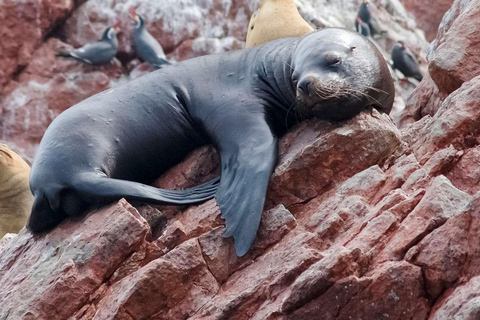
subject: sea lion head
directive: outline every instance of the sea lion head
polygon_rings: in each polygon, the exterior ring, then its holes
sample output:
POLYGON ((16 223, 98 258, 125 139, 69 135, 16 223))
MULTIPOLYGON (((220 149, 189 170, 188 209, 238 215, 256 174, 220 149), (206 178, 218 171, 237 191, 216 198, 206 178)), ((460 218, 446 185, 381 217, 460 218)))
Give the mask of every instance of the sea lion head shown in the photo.
POLYGON ((335 120, 339 121, 353 117, 367 107, 372 106, 388 114, 392 108, 394 96, 394 83, 386 63, 380 52, 369 40, 357 33, 349 30, 336 28, 328 28, 311 33, 300 40, 294 54, 292 65, 293 69, 292 80, 296 90, 296 109, 303 116, 308 118, 313 117, 335 120))
POLYGON ((60 223, 64 218, 65 220, 65 215, 58 208, 54 207, 60 205, 55 203, 56 200, 50 203, 48 197, 44 194, 36 194, 30 216, 27 223, 27 227, 31 232, 37 233, 52 229, 60 223))

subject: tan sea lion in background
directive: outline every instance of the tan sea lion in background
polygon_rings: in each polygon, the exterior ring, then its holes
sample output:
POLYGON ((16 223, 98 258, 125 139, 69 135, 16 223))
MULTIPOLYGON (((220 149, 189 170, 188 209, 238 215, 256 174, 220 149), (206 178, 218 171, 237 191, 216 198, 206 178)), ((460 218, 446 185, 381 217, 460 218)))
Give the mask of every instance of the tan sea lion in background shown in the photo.
POLYGON ((17 233, 26 223, 30 214, 33 202, 33 196, 30 191, 29 186, 29 182, 30 166, 16 153, 4 144, 0 144, 0 239, 7 233, 17 233))
POLYGON ((259 7, 257 11, 252 16, 248 28, 246 40, 246 48, 254 47, 267 42, 282 38, 303 36, 315 30, 301 16, 293 0, 260 0, 259 7))

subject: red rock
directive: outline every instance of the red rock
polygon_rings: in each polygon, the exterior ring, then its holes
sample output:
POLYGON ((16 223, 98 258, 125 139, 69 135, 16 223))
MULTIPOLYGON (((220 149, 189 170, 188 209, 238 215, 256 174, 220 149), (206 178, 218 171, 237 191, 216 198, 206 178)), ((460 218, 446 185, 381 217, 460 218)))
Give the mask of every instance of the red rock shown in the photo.
POLYGON ((480 299, 480 276, 477 276, 461 286, 458 287, 450 293, 449 297, 441 301, 441 305, 433 310, 434 311, 429 318, 431 320, 456 319, 474 320, 480 318, 480 310, 478 306, 480 299))
POLYGON ((405 108, 399 117, 398 125, 401 129, 419 120, 423 117, 427 115, 433 116, 441 106, 448 94, 440 92, 434 81, 433 81, 428 73, 427 73, 419 84, 407 99, 405 108))
POLYGON ((425 36, 428 41, 433 41, 437 35, 437 31, 443 16, 450 8, 454 1, 452 0, 448 0, 436 1, 434 6, 431 5, 431 2, 427 1, 409 0, 402 0, 402 2, 405 7, 405 9, 413 14, 417 23, 417 26, 425 32, 425 36))
POLYGON ((7 141, 24 155, 31 158, 44 132, 53 119, 60 113, 69 107, 94 94, 109 88, 117 80, 122 76, 121 67, 117 62, 100 68, 86 65, 74 60, 69 60, 59 57, 55 57, 55 49, 65 45, 56 39, 52 39, 43 45, 34 53, 34 57, 28 66, 19 78, 19 82, 9 87, 9 95, 1 101, 0 106, 2 110, 2 120, 0 124, 0 136, 7 141))
POLYGON ((125 319, 125 316, 135 319, 153 318, 160 319, 185 319, 191 316, 214 296, 219 291, 219 285, 209 271, 203 259, 197 240, 189 240, 164 256, 149 263, 143 268, 118 282, 111 287, 97 306, 97 312, 94 319, 125 319))
POLYGON ((223 225, 223 221, 220 217, 220 211, 213 199, 198 206, 193 206, 170 221, 161 235, 156 242, 158 246, 162 251, 167 252, 176 246, 191 238, 197 237, 202 234, 223 225))
POLYGON ((150 205, 143 205, 137 208, 139 214, 147 221, 151 229, 153 238, 158 238, 161 233, 165 227, 168 221, 168 219, 165 214, 157 209, 150 205))
MULTIPOLYGON (((208 181, 220 175, 220 160, 218 154, 213 146, 209 145, 210 146, 204 146, 190 153, 182 163, 170 169, 157 180, 154 185, 160 188, 169 189, 185 189, 208 181)), ((172 217, 179 213, 186 206, 158 206, 167 217, 172 217)))
POLYGON ((450 181, 443 176, 440 176, 433 179, 425 194, 422 199, 409 215, 402 221, 400 226, 393 236, 388 242, 384 250, 375 258, 378 263, 390 260, 401 260, 407 251, 426 236, 430 232, 444 224, 448 219, 460 214, 467 205, 471 199, 469 195, 457 189, 451 185, 450 181))
POLYGON ((236 271, 252 263, 254 258, 261 254, 268 248, 281 241, 296 225, 296 220, 288 210, 282 205, 267 211, 263 214, 257 237, 252 249, 246 256, 239 258, 235 255, 235 251, 232 239, 226 239, 222 237, 224 231, 224 227, 220 227, 202 235, 199 238, 199 242, 202 249, 203 256, 210 270, 220 284, 223 284, 228 277, 236 271))
POLYGON ((361 223, 359 221, 365 217, 371 209, 368 204, 385 182, 385 176, 382 170, 378 166, 374 166, 357 174, 346 181, 335 190, 335 194, 323 202, 311 201, 303 210, 305 217, 299 222, 310 231, 318 233, 322 240, 332 245, 334 242, 329 243, 329 240, 337 240, 337 237, 341 238, 340 234, 347 235, 345 231, 355 226, 360 227, 361 223))
POLYGON ((199 56, 210 54, 221 53, 234 50, 239 50, 244 48, 244 42, 232 36, 220 39, 214 38, 209 38, 199 37, 194 40, 188 40, 183 42, 173 51, 172 55, 179 61, 193 58, 199 56))
POLYGON ((199 183, 202 183, 216 177, 220 172, 219 163, 220 159, 218 154, 214 147, 210 145, 207 145, 199 148, 191 152, 182 163, 179 164, 169 170, 161 177, 156 182, 156 186, 163 188, 187 188, 199 183), (177 180, 172 180, 173 177, 177 180))
MULTIPOLYGON (((432 116, 437 112, 448 95, 460 88, 462 84, 472 79, 479 74, 478 43, 478 37, 476 21, 480 15, 480 6, 477 1, 453 1, 452 7, 445 15, 439 27, 437 36, 428 53, 429 67, 429 72, 408 100, 404 111, 399 122, 402 128, 418 120, 422 117, 428 115, 432 116)), ((443 11, 442 6, 446 6, 450 0, 441 1, 438 5, 432 6, 417 1, 405 0, 409 4, 417 4, 425 10, 443 11)), ((418 16, 422 15, 419 10, 418 16)), ((429 14, 428 19, 432 19, 429 14)))
POLYGON ((480 38, 477 21, 480 17, 480 3, 473 1, 466 5, 460 1, 456 1, 456 3, 448 14, 445 20, 441 24, 449 24, 439 34, 429 55, 429 73, 440 91, 445 92, 449 94, 457 89, 464 83, 476 77, 480 72, 480 58, 478 45, 480 38))
POLYGON ((460 277, 469 252, 468 239, 468 230, 471 218, 469 212, 465 212, 451 219, 428 235, 417 245, 411 248, 406 254, 405 259, 410 262, 421 267, 423 271, 426 283, 426 287, 431 299, 435 300, 438 295, 454 284, 460 277))
POLYGON ((16 319, 67 319, 87 302, 90 294, 94 292, 143 241, 149 230, 145 221, 126 201, 122 200, 119 203, 89 215, 77 221, 66 221, 51 232, 42 236, 35 236, 23 229, 16 238, 11 241, 0 257, 0 286, 3 293, 0 296, 0 314, 9 316, 16 319))
POLYGON ((0 18, 2 22, 0 29, 0 36, 2 40, 0 43, 0 94, 11 79, 23 68, 27 65, 34 55, 35 49, 39 47, 44 36, 57 24, 66 18, 70 13, 74 7, 75 2, 72 0, 56 0, 36 1, 28 0, 26 1, 5 1, 0 4, 0 18))
POLYGON ((459 153, 451 144, 449 147, 442 149, 438 151, 430 157, 426 163, 425 162, 424 168, 428 173, 429 175, 433 177, 441 174, 445 174, 449 172, 455 165, 459 158, 462 154, 462 152, 459 153))
POLYGON ((451 180, 453 185, 458 188, 472 195, 479 191, 480 191, 480 148, 479 146, 466 150, 458 162, 453 168, 446 176, 451 180))
POLYGON ((264 250, 274 244, 278 242, 289 232, 296 227, 297 223, 294 217, 284 206, 280 204, 274 208, 263 213, 261 222, 257 238, 254 244, 253 248, 258 250, 259 249, 264 250))
POLYGON ((416 157, 420 163, 423 163, 438 150, 452 145, 458 150, 462 150, 474 146, 477 142, 477 136, 480 126, 480 77, 477 77, 461 85, 462 87, 449 96, 443 103, 442 106, 433 117, 427 117, 407 128, 404 132, 404 136, 410 145, 416 157))
POLYGON ((373 165, 386 160, 400 145, 400 133, 393 129, 391 120, 385 115, 381 115, 375 110, 371 110, 372 117, 367 111, 346 122, 335 124, 324 121, 304 121, 298 127, 283 138, 280 145, 280 162, 273 174, 268 196, 271 201, 289 206, 294 203, 303 202, 315 197, 328 185, 342 182, 351 176, 373 165), (356 153, 352 150, 362 150, 356 153))
POLYGON ((359 275, 359 267, 356 261, 359 258, 360 250, 356 250, 352 251, 342 247, 338 247, 324 253, 324 257, 319 261, 308 268, 308 270, 300 275, 291 286, 283 299, 281 307, 281 311, 285 313, 290 313, 302 305, 312 300, 328 290, 336 281, 351 275, 359 275))
POLYGON ((312 264, 322 258, 315 248, 314 235, 309 233, 291 234, 271 250, 247 267, 233 274, 222 287, 218 294, 203 307, 192 319, 251 319, 262 304, 267 304, 278 296, 281 292, 281 288, 289 285, 294 277, 302 272, 312 264))
MULTIPOLYGON (((387 170, 387 178, 383 189, 387 190, 387 193, 394 189, 401 187, 405 183, 412 173, 421 168, 420 164, 418 162, 413 154, 404 154, 398 158, 394 164, 387 170)), ((381 192, 380 196, 385 195, 385 192, 381 192)), ((379 195, 375 196, 378 200, 379 195)))
POLYGON ((389 262, 384 264, 370 274, 360 278, 353 276, 338 281, 319 297, 289 315, 286 319, 314 319, 320 315, 324 320, 335 319, 424 319, 428 316, 429 304, 424 292, 422 274, 420 268, 404 262, 389 262))
MULTIPOLYGON (((232 238, 223 239, 224 224, 214 200, 190 207, 140 207, 139 213, 123 201, 85 217, 66 222, 47 235, 33 237, 24 231, 0 247, 0 317, 51 319, 276 319, 477 319, 480 293, 479 193, 472 197, 478 190, 479 78, 470 79, 450 95, 444 84, 457 83, 463 65, 456 65, 455 70, 425 78, 409 101, 413 108, 406 110, 405 125, 401 134, 387 117, 373 110, 341 123, 310 120, 295 126, 280 142, 280 160, 271 181, 266 209, 253 247, 243 258, 235 257, 232 238)), ((125 23, 127 6, 140 4, 138 10, 146 16, 152 32, 168 48, 170 58, 179 59, 237 48, 242 43, 249 14, 255 9, 256 2, 248 0, 214 1, 183 0, 168 4, 139 1, 91 0, 72 15, 64 31, 67 38, 76 46, 95 39, 117 13, 125 23)), ((54 58, 54 49, 65 44, 53 39, 41 45, 28 65, 8 86, 2 99, 1 137, 15 140, 18 145, 32 154, 44 129, 54 116, 80 99, 123 80, 119 65, 96 68, 86 67, 74 61, 54 58)), ((195 151, 156 182, 159 187, 180 189, 203 183, 219 174, 218 156, 211 146, 195 151)), ((381 24, 390 33, 378 43, 387 50, 394 39, 410 39, 417 54, 422 48, 421 33, 409 27, 411 22, 397 0, 386 6, 378 2, 375 9, 381 24)), ((476 0, 456 1, 441 25, 430 55, 445 52, 451 33, 473 23, 457 20, 468 15, 467 9, 477 7, 476 0)), ((338 4, 307 0, 301 3, 300 10, 312 22, 327 25, 334 20, 354 20, 356 8, 345 9, 340 16, 338 4)), ((126 41, 130 31, 126 28, 121 38, 121 58, 124 63, 131 59, 131 49, 126 41)), ((127 67, 132 78, 141 74, 145 65, 132 60, 127 67)), ((399 88, 398 97, 406 100, 407 88, 399 88)))

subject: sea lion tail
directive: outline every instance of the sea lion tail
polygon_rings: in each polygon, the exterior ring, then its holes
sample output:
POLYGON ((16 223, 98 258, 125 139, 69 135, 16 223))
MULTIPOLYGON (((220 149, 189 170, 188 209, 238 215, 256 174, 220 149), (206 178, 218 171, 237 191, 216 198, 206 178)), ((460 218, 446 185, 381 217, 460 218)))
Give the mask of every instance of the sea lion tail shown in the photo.
POLYGON ((215 194, 219 184, 220 178, 218 177, 208 182, 189 189, 181 190, 171 190, 161 189, 135 182, 110 178, 96 175, 81 179, 75 186, 76 191, 83 197, 97 198, 109 201, 117 200, 121 198, 149 203, 164 204, 191 204, 211 199, 215 194))

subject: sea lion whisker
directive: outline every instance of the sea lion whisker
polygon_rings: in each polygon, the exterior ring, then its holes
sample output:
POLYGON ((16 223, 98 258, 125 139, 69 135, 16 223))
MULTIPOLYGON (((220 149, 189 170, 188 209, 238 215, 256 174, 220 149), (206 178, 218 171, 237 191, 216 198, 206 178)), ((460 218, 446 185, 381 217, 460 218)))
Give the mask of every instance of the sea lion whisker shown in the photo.
POLYGON ((295 104, 295 100, 290 106, 287 111, 285 118, 285 126, 288 130, 288 118, 290 111, 295 104))
POLYGON ((291 65, 286 62, 283 63, 288 66, 288 68, 289 66, 291 70, 294 71, 294 69, 291 65))
POLYGON ((383 90, 369 86, 364 87, 373 91, 381 93, 386 94, 388 95, 389 93, 383 90))
POLYGON ((368 101, 373 101, 380 105, 382 104, 379 101, 368 94, 364 92, 357 90, 351 89, 353 93, 354 92, 357 93, 367 98, 368 101))

